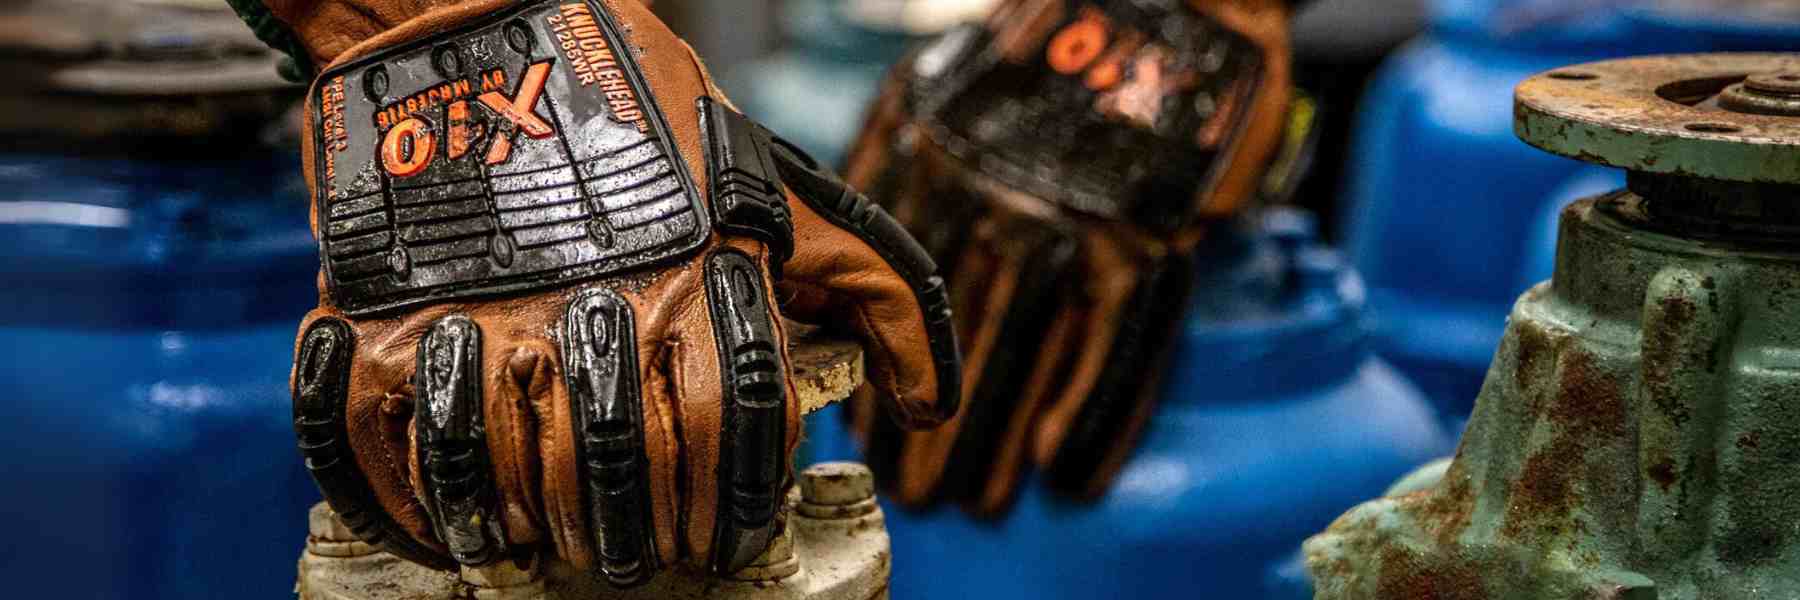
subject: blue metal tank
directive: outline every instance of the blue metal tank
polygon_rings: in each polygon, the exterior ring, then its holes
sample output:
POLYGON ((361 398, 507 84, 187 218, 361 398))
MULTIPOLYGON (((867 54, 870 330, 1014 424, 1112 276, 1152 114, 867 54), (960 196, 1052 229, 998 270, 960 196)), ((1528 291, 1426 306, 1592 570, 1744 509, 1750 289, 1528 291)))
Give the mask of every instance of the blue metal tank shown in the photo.
POLYGON ((1434 20, 1428 32, 1391 57, 1377 75, 1361 105, 1340 205, 1343 243, 1351 261, 1367 281, 1379 352, 1420 385, 1452 428, 1459 431, 1479 388, 1515 297, 1549 275, 1557 213, 1576 197, 1563 190, 1583 186, 1620 187, 1621 175, 1536 151, 1514 138, 1509 90, 1528 75, 1569 64, 1642 53, 1800 48, 1800 28, 1790 7, 1766 14, 1743 13, 1756 3, 1675 0, 1637 5, 1606 0, 1436 0, 1434 20))
POLYGON ((8 533, 0 558, 12 592, 23 597, 136 598, 278 598, 290 595, 293 556, 306 534, 305 510, 319 499, 294 450, 287 377, 292 364, 294 325, 315 300, 316 251, 307 227, 303 187, 286 149, 221 160, 135 160, 0 153, 0 267, 8 284, 0 289, 0 340, 9 355, 0 365, 0 389, 7 390, 11 415, 0 428, 0 468, 23 493, 0 494, 0 524, 8 533))
POLYGON ((274 76, 275 59, 226 9, 186 3, 97 0, 34 0, 1 10, 16 36, 0 40, 0 54, 34 51, 28 66, 10 62, 0 129, 0 266, 0 384, 8 416, 0 422, 0 468, 9 490, 0 496, 0 566, 9 596, 24 598, 292 598, 294 555, 306 537, 306 509, 319 498, 295 451, 288 386, 296 322, 316 301, 317 248, 311 239, 296 147, 271 140, 300 92, 274 76))
MULTIPOLYGON (((1138 450, 1123 469, 1114 488, 1095 504, 1074 503, 1053 496, 1028 481, 1014 510, 997 522, 977 521, 950 507, 924 513, 886 506, 894 556, 893 599, 984 598, 1146 598, 1177 597, 1278 598, 1282 582, 1264 579, 1317 527, 1327 523, 1361 496, 1379 491, 1414 465, 1449 450, 1449 438, 1416 388, 1372 353, 1364 316, 1362 283, 1335 253, 1315 243, 1311 218, 1299 212, 1277 211, 1257 230, 1218 238, 1203 248, 1194 298, 1166 379, 1162 402, 1138 450)), ((808 445, 817 458, 855 459, 854 445, 836 415, 825 412, 808 420, 808 445)))

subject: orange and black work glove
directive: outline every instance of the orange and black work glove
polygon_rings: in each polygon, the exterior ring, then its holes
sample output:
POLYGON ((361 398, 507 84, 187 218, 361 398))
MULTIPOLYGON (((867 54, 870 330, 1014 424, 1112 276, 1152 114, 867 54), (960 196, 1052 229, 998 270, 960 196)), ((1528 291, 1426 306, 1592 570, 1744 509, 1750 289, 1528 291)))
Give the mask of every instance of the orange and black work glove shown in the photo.
POLYGON ((906 434, 861 410, 851 410, 850 421, 864 439, 871 464, 900 501, 918 506, 940 500, 959 502, 979 515, 1006 510, 1028 461, 1040 467, 1049 486, 1088 499, 1103 493, 1131 450, 1153 411, 1159 373, 1184 309, 1195 244, 1239 211, 1254 194, 1280 138, 1289 99, 1288 6, 1281 0, 1014 0, 1002 4, 987 23, 952 31, 918 49, 895 69, 850 156, 849 181, 881 199, 925 244, 949 278, 966 362, 964 410, 941 429, 906 434))
POLYGON ((731 109, 691 50, 636 0, 269 0, 238 7, 267 41, 298 48, 307 63, 323 66, 309 92, 304 154, 322 260, 320 305, 302 323, 292 381, 296 429, 307 464, 330 505, 357 534, 403 558, 445 570, 545 551, 624 586, 642 583, 663 566, 685 562, 728 573, 758 556, 774 534, 800 424, 780 317, 841 327, 866 344, 870 384, 906 427, 934 425, 956 410, 958 361, 944 287, 931 260, 892 218, 805 157, 731 109))

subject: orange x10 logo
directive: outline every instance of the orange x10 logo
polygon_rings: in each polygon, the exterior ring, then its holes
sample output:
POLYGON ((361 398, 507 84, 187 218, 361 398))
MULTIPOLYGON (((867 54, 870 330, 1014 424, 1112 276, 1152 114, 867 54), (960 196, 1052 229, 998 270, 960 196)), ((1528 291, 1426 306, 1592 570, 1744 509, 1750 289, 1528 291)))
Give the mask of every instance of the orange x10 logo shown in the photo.
MULTIPOLYGON (((489 90, 477 96, 476 101, 491 112, 504 119, 486 152, 485 163, 489 165, 503 164, 511 157, 514 132, 522 132, 535 140, 554 136, 555 129, 535 112, 550 72, 550 61, 544 61, 529 65, 518 88, 510 98, 496 90, 489 90)), ((438 137, 426 121, 415 115, 399 120, 384 134, 379 151, 380 161, 387 172, 394 177, 410 177, 423 171, 435 157, 439 143, 438 137)), ((471 123, 467 100, 458 100, 445 107, 448 120, 446 151, 449 159, 456 159, 466 154, 485 129, 480 125, 471 123)))

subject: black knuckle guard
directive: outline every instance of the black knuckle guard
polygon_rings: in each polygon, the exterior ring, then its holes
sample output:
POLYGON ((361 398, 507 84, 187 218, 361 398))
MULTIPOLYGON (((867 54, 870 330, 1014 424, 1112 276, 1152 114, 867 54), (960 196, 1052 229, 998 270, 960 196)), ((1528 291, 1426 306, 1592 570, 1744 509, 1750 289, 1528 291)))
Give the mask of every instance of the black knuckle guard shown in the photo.
POLYGON ((908 415, 920 421, 943 421, 956 414, 962 399, 960 387, 961 362, 951 306, 943 278, 937 274, 938 267, 924 247, 895 219, 881 207, 847 185, 836 175, 790 144, 776 138, 772 147, 772 156, 783 181, 800 199, 833 224, 857 236, 877 252, 900 276, 912 291, 921 309, 935 371, 938 396, 933 415, 908 415))
POLYGON ((763 275, 749 256, 728 249, 710 256, 706 266, 706 284, 723 376, 722 431, 718 481, 718 515, 715 524, 712 569, 721 574, 735 572, 754 560, 767 546, 774 534, 786 463, 787 392, 786 375, 763 275))
POLYGON ((296 361, 293 389, 293 417, 299 447, 307 468, 328 504, 349 529, 359 538, 400 558, 440 570, 454 569, 454 563, 411 538, 381 507, 371 486, 356 462, 349 443, 346 415, 351 362, 354 355, 355 338, 351 328, 343 319, 327 318, 314 322, 303 335, 296 361))
POLYGON ((609 290, 597 288, 585 292, 569 306, 565 320, 562 344, 565 374, 575 421, 577 472, 582 481, 586 513, 603 574, 614 587, 629 587, 647 583, 659 566, 652 535, 648 462, 645 451, 634 317, 627 300, 609 290))
POLYGON ((449 549, 452 557, 464 565, 482 565, 500 558, 506 551, 484 426, 481 362, 481 333, 478 326, 466 316, 454 315, 436 321, 420 343, 414 385, 416 390, 415 429, 423 485, 422 502, 439 538, 449 549))
POLYGON ((698 101, 707 143, 706 149, 712 188, 711 203, 720 230, 760 239, 776 254, 772 264, 777 268, 792 255, 794 245, 792 219, 769 151, 770 135, 766 130, 743 115, 710 98, 702 97, 698 101))

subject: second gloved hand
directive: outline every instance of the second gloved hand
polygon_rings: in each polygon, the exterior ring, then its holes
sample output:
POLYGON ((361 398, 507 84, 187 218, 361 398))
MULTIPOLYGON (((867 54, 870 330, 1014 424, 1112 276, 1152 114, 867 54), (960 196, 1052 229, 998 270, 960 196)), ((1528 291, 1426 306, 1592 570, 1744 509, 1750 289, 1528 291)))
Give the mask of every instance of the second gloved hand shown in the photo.
POLYGON ((896 68, 849 160, 851 183, 874 191, 925 243, 950 280, 966 358, 964 411, 943 428, 929 432, 903 433, 866 411, 854 411, 855 425, 866 437, 870 462, 900 501, 917 505, 948 499, 986 516, 1006 510, 1028 465, 1036 464, 1048 484, 1069 495, 1093 499, 1106 489, 1151 417, 1171 336, 1184 315, 1193 248, 1218 225, 1234 217, 1259 188, 1267 162, 1278 144, 1290 92, 1287 40, 1288 6, 1281 0, 1013 0, 1003 3, 986 24, 951 31, 921 48, 896 68))

